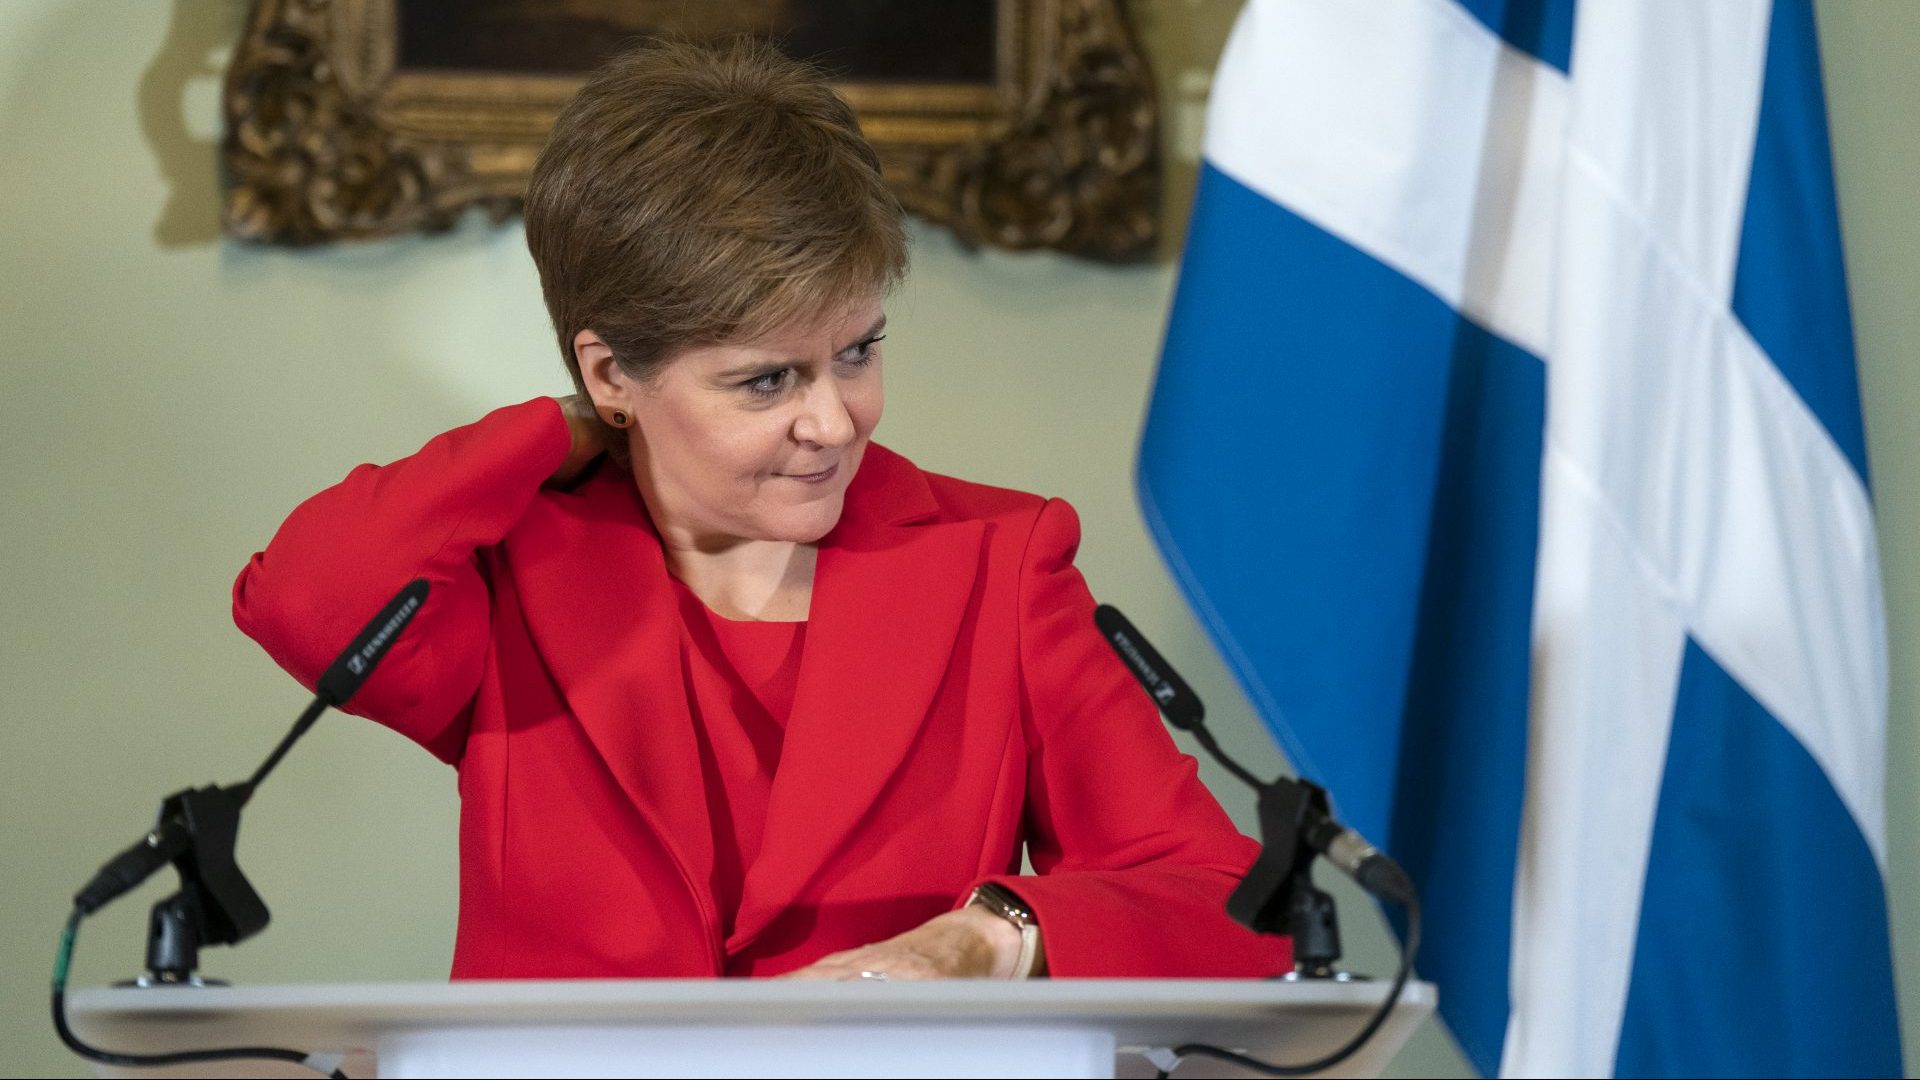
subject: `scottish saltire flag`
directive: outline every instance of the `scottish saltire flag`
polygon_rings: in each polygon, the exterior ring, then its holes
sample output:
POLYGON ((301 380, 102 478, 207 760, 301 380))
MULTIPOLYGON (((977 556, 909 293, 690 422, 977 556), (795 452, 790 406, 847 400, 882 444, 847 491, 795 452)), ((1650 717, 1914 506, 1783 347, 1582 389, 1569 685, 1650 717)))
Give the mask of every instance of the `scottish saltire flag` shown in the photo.
POLYGON ((1344 818, 1406 863, 1426 902, 1422 974, 1440 985, 1442 1017, 1478 1070, 1513 1075, 1897 1075, 1901 1068, 1887 918, 1883 752, 1887 674, 1880 582, 1812 11, 1805 0, 1249 0, 1216 77, 1202 181, 1139 462, 1139 494, 1152 531, 1197 612, 1301 773, 1328 785, 1344 818))

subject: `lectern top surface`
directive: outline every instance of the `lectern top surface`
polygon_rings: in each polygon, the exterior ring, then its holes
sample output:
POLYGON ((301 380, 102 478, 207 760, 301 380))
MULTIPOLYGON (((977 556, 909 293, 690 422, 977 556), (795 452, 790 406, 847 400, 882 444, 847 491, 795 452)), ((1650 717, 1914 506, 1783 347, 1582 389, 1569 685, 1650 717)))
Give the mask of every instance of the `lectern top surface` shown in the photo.
MULTIPOLYGON (((937 1031, 1095 1030, 1111 1034, 1118 1044, 1148 1046, 1198 1042, 1254 1048, 1297 1058, 1337 1045, 1356 1032, 1377 1007, 1388 983, 1215 980, 1079 980, 900 982, 827 982, 657 979, 626 981, 491 981, 188 988, 96 988, 71 995, 70 1020, 83 1037, 100 1045, 149 1051, 240 1044, 338 1048, 365 1051, 424 1034, 491 1031, 730 1031, 729 1040, 750 1041, 755 1030, 937 1031)), ((1375 1073, 1433 1009, 1436 994, 1429 983, 1412 983, 1359 1071, 1375 1073)))
MULTIPOLYGON (((78 991, 69 1000, 76 1028, 110 1042, 220 1024, 238 1024, 258 1038, 277 1030, 359 1036, 421 1025, 631 1023, 752 1025, 905 1023, 1097 1021, 1145 1035, 1162 1028, 1192 1037, 1208 1026, 1287 1023, 1289 1017, 1318 1025, 1344 1013, 1362 1019, 1378 1005, 1387 982, 1293 982, 1277 980, 1082 980, 887 982, 650 979, 622 981, 469 981, 450 983, 311 984, 189 988, 97 988, 78 991)), ((1415 981, 1407 987, 1400 1011, 1422 1018, 1434 1008, 1433 986, 1415 981)))

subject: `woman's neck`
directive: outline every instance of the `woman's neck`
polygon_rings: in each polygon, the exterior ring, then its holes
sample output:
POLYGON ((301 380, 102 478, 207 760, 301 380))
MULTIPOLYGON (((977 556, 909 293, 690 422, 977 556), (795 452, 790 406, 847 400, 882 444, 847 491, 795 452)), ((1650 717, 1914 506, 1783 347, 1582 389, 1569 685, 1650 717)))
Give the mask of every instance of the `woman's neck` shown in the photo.
POLYGON ((668 570, 717 614, 734 620, 803 621, 808 617, 817 551, 816 545, 774 540, 742 540, 720 544, 672 538, 663 532, 663 546, 668 570))

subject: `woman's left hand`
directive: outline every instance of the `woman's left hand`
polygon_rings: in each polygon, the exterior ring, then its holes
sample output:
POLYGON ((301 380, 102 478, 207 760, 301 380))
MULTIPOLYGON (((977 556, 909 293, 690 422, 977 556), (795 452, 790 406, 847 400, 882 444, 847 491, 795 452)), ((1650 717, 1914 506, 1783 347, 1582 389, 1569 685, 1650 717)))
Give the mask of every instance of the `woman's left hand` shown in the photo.
POLYGON ((855 981, 880 975, 895 982, 954 978, 1011 978, 1020 951, 1020 932, 1011 922, 980 906, 969 906, 937 916, 914 929, 881 942, 828 955, 808 966, 779 977, 793 979, 855 981))

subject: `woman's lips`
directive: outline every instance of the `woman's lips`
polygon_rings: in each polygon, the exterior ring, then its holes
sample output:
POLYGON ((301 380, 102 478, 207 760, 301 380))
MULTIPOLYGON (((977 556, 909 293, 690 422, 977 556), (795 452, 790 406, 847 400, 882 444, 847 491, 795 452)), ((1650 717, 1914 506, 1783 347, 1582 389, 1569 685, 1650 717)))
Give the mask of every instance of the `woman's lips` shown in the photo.
POLYGON ((786 478, 809 484, 817 484, 824 483, 832 479, 837 473, 839 465, 836 463, 826 469, 818 472, 806 474, 775 474, 786 478))

